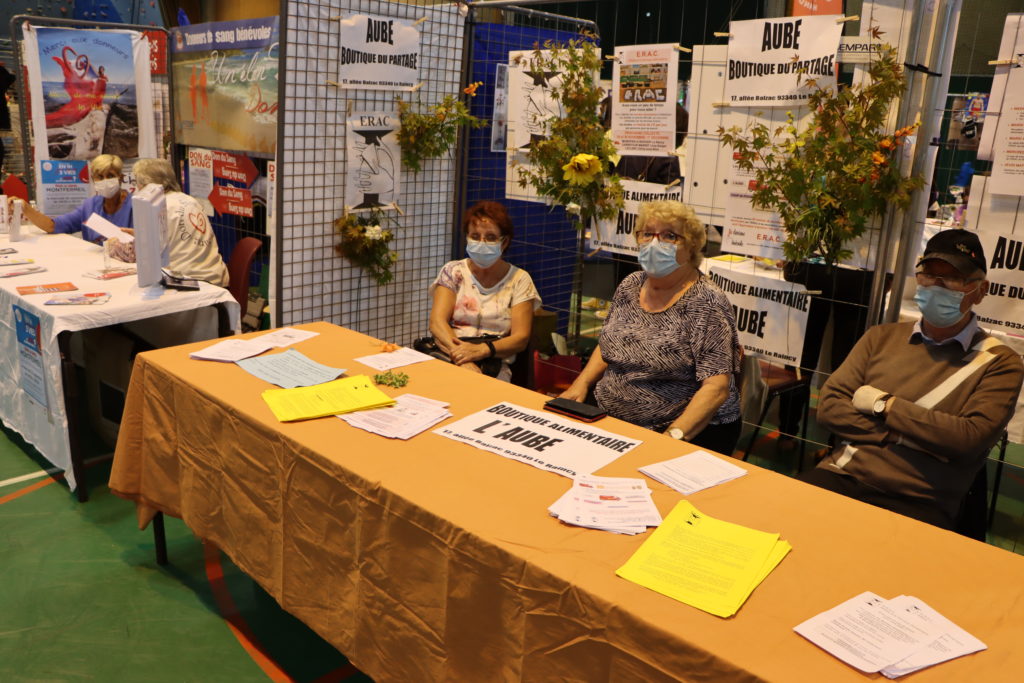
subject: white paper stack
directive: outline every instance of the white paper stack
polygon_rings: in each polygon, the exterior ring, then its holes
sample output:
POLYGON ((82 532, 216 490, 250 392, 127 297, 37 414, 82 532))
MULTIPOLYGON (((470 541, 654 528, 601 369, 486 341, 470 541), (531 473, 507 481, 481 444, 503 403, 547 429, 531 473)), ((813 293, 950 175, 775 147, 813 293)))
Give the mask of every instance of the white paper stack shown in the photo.
POLYGON ((227 339, 189 354, 191 359, 218 361, 223 362, 233 362, 254 356, 269 350, 273 345, 262 341, 258 338, 244 340, 240 339, 227 339))
POLYGON ((706 451, 699 450, 680 457, 638 468, 640 472, 686 495, 735 479, 746 474, 746 470, 706 451))
POLYGON ((986 649, 986 645, 944 617, 918 598, 904 595, 888 600, 870 592, 865 592, 796 626, 795 631, 815 644, 846 663, 867 673, 879 672, 891 679, 958 657, 986 649))
POLYGON ((355 427, 390 438, 401 439, 408 439, 434 426, 452 415, 448 410, 448 403, 411 394, 404 394, 397 397, 395 406, 338 415, 338 417, 355 427))
POLYGON ((433 360, 432 356, 420 352, 406 347, 401 347, 394 351, 375 354, 357 358, 355 360, 381 372, 404 366, 426 361, 433 360))
POLYGON ((574 479, 573 486, 549 508, 550 514, 569 524, 625 534, 636 534, 645 532, 649 526, 658 526, 663 520, 651 497, 651 492, 644 480, 639 478, 619 478, 584 475, 574 479))
POLYGON ((275 347, 282 348, 314 337, 319 335, 319 333, 290 327, 284 327, 264 334, 259 337, 263 342, 271 344, 275 347))

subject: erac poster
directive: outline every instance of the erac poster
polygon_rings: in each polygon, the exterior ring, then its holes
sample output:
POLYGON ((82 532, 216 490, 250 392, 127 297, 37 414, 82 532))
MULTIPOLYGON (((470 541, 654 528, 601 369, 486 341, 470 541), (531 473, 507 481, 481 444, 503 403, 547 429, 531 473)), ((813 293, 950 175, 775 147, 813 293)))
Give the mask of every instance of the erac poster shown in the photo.
POLYGON ((611 133, 613 141, 621 155, 638 155, 642 156, 669 155, 675 150, 676 104, 678 89, 678 53, 672 44, 623 46, 616 48, 613 72, 611 133))

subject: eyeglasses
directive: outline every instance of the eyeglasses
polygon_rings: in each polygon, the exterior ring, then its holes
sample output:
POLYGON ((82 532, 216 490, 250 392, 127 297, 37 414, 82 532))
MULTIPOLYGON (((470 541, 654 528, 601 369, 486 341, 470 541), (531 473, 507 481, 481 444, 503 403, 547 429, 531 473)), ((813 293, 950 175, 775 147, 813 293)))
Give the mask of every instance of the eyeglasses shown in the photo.
POLYGON ((501 242, 503 240, 503 236, 499 235, 495 235, 487 234, 489 235, 477 236, 471 235, 467 237, 467 241, 472 242, 481 242, 489 244, 493 244, 501 242))
POLYGON ((916 272, 915 276, 917 284, 925 287, 938 285, 947 289, 959 291, 967 287, 967 285, 980 281, 982 278, 966 278, 959 276, 938 276, 923 272, 916 272))
POLYGON ((654 232, 646 231, 636 232, 637 242, 645 243, 650 241, 657 237, 660 242, 674 245, 682 243, 684 237, 671 231, 654 232))

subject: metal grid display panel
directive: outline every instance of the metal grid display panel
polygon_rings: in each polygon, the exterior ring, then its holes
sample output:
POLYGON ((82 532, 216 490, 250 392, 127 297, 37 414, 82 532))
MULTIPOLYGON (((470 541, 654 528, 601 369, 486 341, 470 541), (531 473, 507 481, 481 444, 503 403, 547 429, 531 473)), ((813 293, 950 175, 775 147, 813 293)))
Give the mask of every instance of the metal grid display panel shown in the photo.
POLYGON ((418 26, 421 33, 421 87, 417 94, 400 93, 430 105, 459 90, 462 81, 464 20, 455 5, 417 5, 369 0, 316 2, 308 0, 285 0, 287 52, 281 65, 284 76, 283 130, 279 147, 281 203, 279 226, 281 264, 279 325, 326 320, 381 338, 405 344, 427 332, 430 303, 428 287, 450 255, 453 200, 456 183, 454 158, 426 160, 420 173, 402 172, 400 205, 405 216, 390 212, 397 222, 396 237, 391 246, 399 253, 392 283, 381 287, 346 260, 335 255, 333 221, 343 214, 346 171, 346 111, 397 110, 394 91, 341 90, 325 82, 337 79, 339 24, 330 17, 359 12, 410 20, 427 19, 418 26))
MULTIPOLYGON (((557 312, 559 330, 565 333, 574 289, 574 271, 578 253, 578 235, 561 206, 551 207, 541 203, 504 199, 506 178, 506 152, 491 152, 491 131, 489 127, 471 131, 468 139, 466 206, 482 200, 497 200, 505 204, 515 227, 514 240, 505 256, 508 261, 526 270, 531 275, 546 309, 557 312)), ((537 13, 521 14, 512 9, 502 12, 508 23, 472 23, 472 61, 470 82, 484 82, 471 106, 472 114, 488 121, 493 119, 496 64, 507 64, 509 51, 530 49, 548 39, 564 42, 579 37, 580 23, 574 20, 537 13)))

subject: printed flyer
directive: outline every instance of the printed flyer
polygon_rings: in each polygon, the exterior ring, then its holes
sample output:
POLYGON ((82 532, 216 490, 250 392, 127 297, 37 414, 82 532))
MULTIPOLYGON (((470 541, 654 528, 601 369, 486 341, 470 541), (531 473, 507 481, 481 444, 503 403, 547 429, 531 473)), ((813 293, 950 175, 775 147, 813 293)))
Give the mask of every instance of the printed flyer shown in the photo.
POLYGON ((20 370, 19 379, 19 384, 31 398, 45 408, 48 406, 45 375, 42 358, 40 320, 38 316, 17 305, 12 305, 18 349, 20 370))
POLYGON ((61 215, 75 209, 86 199, 93 194, 87 160, 44 160, 39 162, 39 185, 42 189, 42 200, 46 207, 47 212, 53 215, 61 215))
POLYGON ((612 139, 621 155, 655 156, 672 154, 676 147, 676 118, 675 111, 678 92, 678 54, 673 44, 617 46, 613 68, 612 109, 611 131, 612 139))

